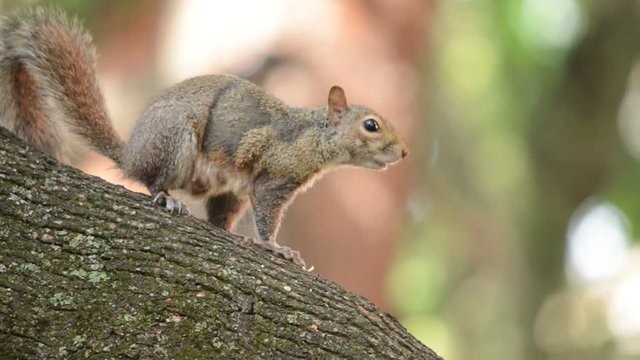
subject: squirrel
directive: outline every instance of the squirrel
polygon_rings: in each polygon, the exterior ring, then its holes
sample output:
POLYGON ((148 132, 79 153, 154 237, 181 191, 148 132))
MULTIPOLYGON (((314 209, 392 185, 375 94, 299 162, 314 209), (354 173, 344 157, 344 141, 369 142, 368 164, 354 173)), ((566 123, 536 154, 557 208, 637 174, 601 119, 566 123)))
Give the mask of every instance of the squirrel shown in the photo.
POLYGON ((206 75, 185 80, 169 88, 156 98, 137 121, 128 142, 121 140, 113 128, 95 75, 96 57, 91 38, 76 19, 70 19, 61 10, 39 8, 0 19, 0 123, 37 149, 65 162, 70 158, 69 143, 79 140, 116 162, 126 176, 147 186, 154 202, 173 212, 188 213, 186 206, 168 193, 179 190, 206 201, 207 221, 230 232, 248 206, 252 206, 259 238, 251 241, 304 267, 305 263, 298 252, 275 243, 283 212, 296 194, 310 186, 324 171, 347 165, 375 169, 383 169, 408 155, 407 145, 386 119, 367 107, 349 104, 342 87, 334 86, 329 91, 327 105, 314 108, 290 107, 251 82, 231 75, 206 75))

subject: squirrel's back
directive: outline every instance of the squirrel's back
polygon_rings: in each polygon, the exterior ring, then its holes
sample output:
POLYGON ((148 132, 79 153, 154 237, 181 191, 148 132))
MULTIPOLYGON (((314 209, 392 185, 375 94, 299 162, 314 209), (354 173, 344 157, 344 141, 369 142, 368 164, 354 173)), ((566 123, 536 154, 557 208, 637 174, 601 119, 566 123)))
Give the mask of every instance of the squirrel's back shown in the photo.
POLYGON ((100 152, 118 161, 123 144, 113 129, 108 116, 95 74, 95 54, 90 37, 76 21, 68 18, 60 11, 53 9, 36 9, 11 15, 0 19, 0 125, 4 126, 40 150, 54 156, 60 160, 68 162, 71 157, 69 139, 76 139, 94 147, 100 152))
POLYGON ((159 178, 163 184, 170 183, 176 187, 186 186, 192 171, 191 166, 196 160, 198 154, 206 154, 207 158, 221 165, 233 164, 242 139, 249 131, 265 126, 271 125, 275 127, 274 122, 283 122, 288 113, 288 106, 250 82, 232 75, 204 75, 187 79, 170 87, 157 96, 138 120, 123 151, 120 165, 127 176, 139 180, 153 189, 159 178), (167 176, 157 176, 166 172, 167 176))

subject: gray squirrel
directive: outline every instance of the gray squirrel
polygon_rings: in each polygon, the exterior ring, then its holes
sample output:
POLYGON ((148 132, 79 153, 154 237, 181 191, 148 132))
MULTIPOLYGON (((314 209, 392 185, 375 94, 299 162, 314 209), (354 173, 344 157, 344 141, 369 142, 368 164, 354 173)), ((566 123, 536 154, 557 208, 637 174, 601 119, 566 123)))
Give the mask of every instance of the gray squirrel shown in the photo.
POLYGON ((0 123, 39 150, 52 155, 61 161, 69 161, 69 143, 80 140, 115 161, 127 177, 141 182, 148 187, 154 202, 174 212, 187 213, 186 206, 168 193, 179 190, 206 201, 207 220, 213 224, 230 231, 248 206, 252 206, 259 237, 253 242, 305 267, 298 251, 276 244, 276 237, 284 210, 299 191, 308 187, 326 170, 347 165, 382 170, 408 154, 407 146, 388 121, 367 107, 348 104, 343 89, 337 86, 330 88, 327 105, 314 108, 291 108, 249 81, 230 75, 205 75, 186 80, 171 87, 154 100, 138 120, 128 142, 123 142, 112 127, 95 74, 95 52, 90 36, 76 20, 70 19, 59 10, 39 8, 13 14, 0 20, 0 123))

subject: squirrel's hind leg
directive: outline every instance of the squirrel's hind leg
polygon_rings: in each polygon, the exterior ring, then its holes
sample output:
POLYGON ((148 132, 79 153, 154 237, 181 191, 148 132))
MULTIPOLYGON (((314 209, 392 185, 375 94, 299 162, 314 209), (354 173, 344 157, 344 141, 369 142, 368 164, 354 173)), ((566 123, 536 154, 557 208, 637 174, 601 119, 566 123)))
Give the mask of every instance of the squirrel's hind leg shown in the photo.
POLYGON ((169 195, 163 191, 162 191, 152 193, 154 203, 167 209, 170 213, 185 214, 189 214, 188 207, 184 203, 177 199, 169 195))

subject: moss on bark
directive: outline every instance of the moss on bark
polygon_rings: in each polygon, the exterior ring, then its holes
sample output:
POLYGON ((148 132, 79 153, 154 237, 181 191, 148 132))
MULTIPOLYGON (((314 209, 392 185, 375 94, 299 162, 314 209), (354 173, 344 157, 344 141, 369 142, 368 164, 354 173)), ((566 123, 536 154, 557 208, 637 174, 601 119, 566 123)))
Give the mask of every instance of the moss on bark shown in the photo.
POLYGON ((292 358, 363 358, 438 359, 437 355, 410 335, 394 318, 381 312, 366 299, 346 292, 338 286, 258 248, 238 241, 234 236, 191 217, 172 215, 153 205, 147 197, 86 175, 33 151, 0 127, 0 358, 292 358))

